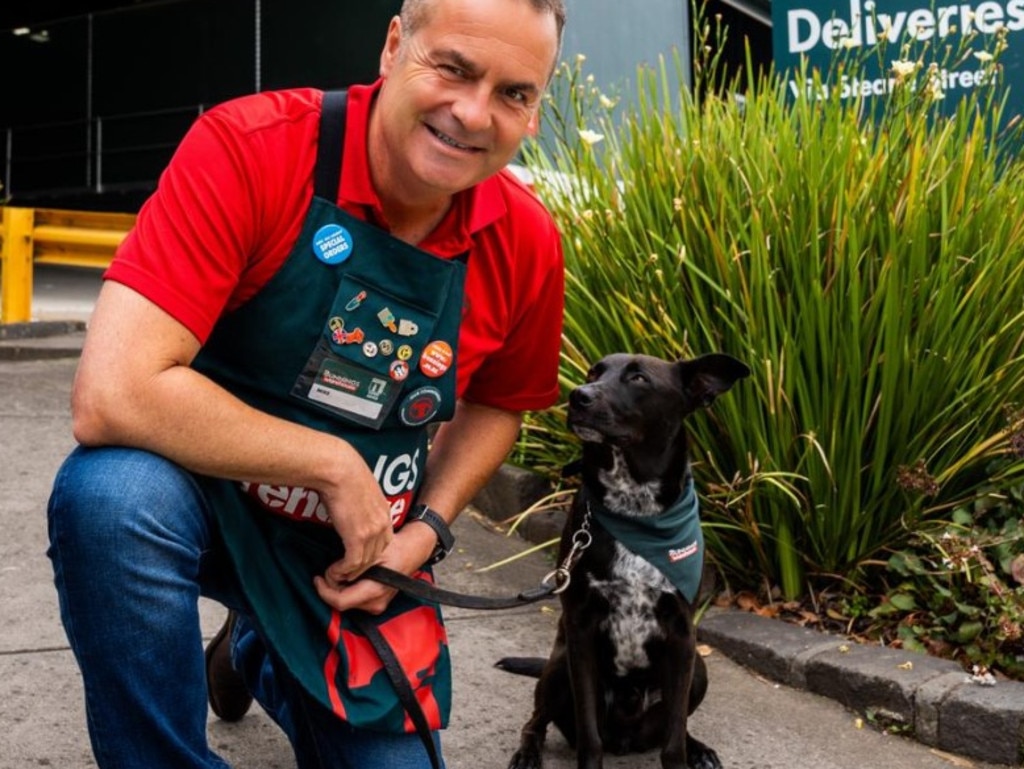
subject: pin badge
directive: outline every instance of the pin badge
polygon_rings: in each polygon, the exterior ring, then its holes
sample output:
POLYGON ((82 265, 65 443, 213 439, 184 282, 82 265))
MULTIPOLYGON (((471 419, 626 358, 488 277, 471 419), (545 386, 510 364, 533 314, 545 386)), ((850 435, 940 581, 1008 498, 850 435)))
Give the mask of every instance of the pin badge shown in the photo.
POLYGON ((399 320, 397 332, 400 336, 413 336, 418 333, 419 329, 418 324, 412 321, 404 319, 399 320))
POLYGON ((441 393, 436 387, 424 386, 413 391, 403 402, 400 407, 399 414, 401 421, 408 426, 418 426, 424 424, 437 414, 442 400, 441 393))
POLYGON ((399 382, 404 380, 408 377, 409 371, 409 366, 405 361, 397 360, 390 365, 389 374, 392 379, 399 382))
POLYGON ((375 357, 378 352, 378 346, 375 342, 371 341, 366 341, 363 345, 362 349, 364 356, 371 358, 375 357))
POLYGON ((452 348, 446 341, 436 340, 428 343, 421 356, 419 366, 424 375, 433 378, 441 377, 451 366, 454 358, 452 348))
POLYGON ((397 329, 395 323, 396 319, 390 308, 384 307, 378 312, 377 316, 383 326, 387 328, 394 333, 397 329))
POLYGON ((337 224, 328 224, 319 228, 313 236, 312 246, 314 253, 319 260, 328 265, 334 265, 342 263, 351 255, 353 243, 350 233, 343 227, 337 224))
POLYGON ((359 291, 345 306, 345 310, 351 312, 358 308, 366 297, 367 295, 366 291, 359 291))
POLYGON ((344 321, 341 317, 333 316, 328 320, 328 326, 331 331, 332 338, 336 344, 341 344, 341 338, 344 328, 344 321))
POLYGON ((385 339, 380 341, 379 346, 379 350, 381 354, 386 356, 391 354, 394 350, 394 343, 389 339, 385 339))
POLYGON ((399 360, 404 361, 408 360, 412 357, 413 351, 410 345, 402 345, 397 348, 396 356, 399 360))
POLYGON ((336 340, 338 344, 360 344, 364 341, 365 337, 363 330, 360 328, 356 328, 349 332, 341 331, 336 340))

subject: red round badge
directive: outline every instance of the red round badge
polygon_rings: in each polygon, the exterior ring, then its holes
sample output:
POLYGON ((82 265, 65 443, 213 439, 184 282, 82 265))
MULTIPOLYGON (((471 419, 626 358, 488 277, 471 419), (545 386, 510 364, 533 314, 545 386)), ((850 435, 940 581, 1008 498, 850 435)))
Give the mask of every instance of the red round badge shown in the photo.
POLYGON ((403 361, 394 361, 389 368, 389 373, 391 378, 396 381, 402 381, 406 379, 409 373, 409 367, 407 363, 403 361))
POLYGON ((418 426, 426 423, 438 412, 442 399, 440 391, 436 388, 428 386, 424 386, 412 392, 403 402, 400 408, 400 418, 403 423, 410 426, 418 426))
POLYGON ((443 340, 436 340, 429 343, 424 350, 420 359, 419 366, 424 375, 433 378, 441 377, 451 367, 453 360, 453 354, 451 346, 443 340))

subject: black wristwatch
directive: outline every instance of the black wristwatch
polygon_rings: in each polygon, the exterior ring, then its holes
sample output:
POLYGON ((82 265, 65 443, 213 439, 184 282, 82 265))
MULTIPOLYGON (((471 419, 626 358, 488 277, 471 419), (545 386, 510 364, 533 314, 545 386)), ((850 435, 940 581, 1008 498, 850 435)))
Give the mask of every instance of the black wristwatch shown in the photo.
POLYGON ((437 544, 426 564, 431 565, 437 564, 447 556, 453 549, 455 540, 446 522, 438 513, 425 504, 420 503, 413 506, 407 518, 407 522, 412 521, 422 521, 431 527, 437 536, 437 544))

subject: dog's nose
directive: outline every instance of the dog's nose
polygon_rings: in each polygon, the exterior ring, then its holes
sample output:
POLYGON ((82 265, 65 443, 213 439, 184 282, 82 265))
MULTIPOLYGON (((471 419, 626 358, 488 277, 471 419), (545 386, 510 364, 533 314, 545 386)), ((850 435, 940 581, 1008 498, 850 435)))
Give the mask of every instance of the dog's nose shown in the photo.
POLYGON ((593 402, 594 396, 589 385, 582 385, 574 389, 570 394, 570 405, 577 408, 586 408, 593 402))

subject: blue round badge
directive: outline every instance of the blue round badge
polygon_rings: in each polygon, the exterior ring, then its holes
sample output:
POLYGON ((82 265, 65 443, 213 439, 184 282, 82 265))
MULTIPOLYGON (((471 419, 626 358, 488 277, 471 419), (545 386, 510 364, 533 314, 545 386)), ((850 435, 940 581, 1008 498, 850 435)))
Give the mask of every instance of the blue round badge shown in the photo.
POLYGON ((399 415, 402 422, 409 426, 418 426, 426 423, 438 412, 442 398, 440 391, 436 388, 429 386, 424 386, 414 391, 406 397, 400 407, 399 415))
POLYGON ((329 224, 321 227, 314 234, 312 244, 313 250, 318 259, 327 265, 336 265, 345 261, 352 254, 353 241, 349 232, 343 227, 337 224, 329 224))

